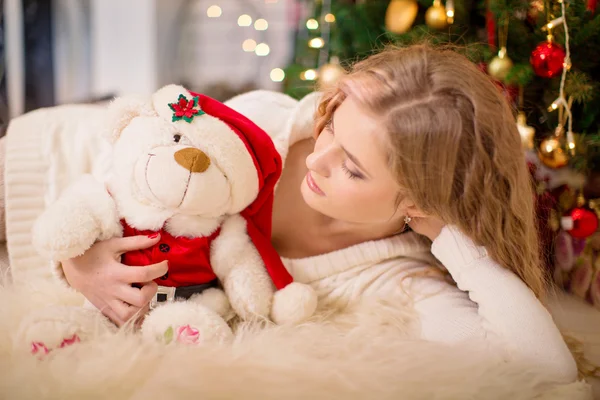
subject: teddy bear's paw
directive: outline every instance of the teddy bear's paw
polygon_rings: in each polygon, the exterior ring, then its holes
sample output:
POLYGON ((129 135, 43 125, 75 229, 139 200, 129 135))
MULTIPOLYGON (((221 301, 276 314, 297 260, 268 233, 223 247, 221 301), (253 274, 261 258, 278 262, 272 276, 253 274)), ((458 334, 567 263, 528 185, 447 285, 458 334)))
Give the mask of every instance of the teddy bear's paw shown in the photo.
POLYGON ((37 251, 42 255, 56 261, 60 261, 76 257, 84 253, 98 238, 100 234, 100 227, 98 221, 93 216, 91 212, 86 211, 84 207, 74 208, 73 213, 69 213, 69 210, 63 210, 57 204, 53 209, 49 209, 40 216, 34 225, 32 232, 32 242, 37 251))
POLYGON ((54 306, 35 311, 25 317, 19 326, 13 341, 16 349, 28 352, 37 356, 44 356, 56 350, 68 347, 80 342, 85 341, 104 333, 112 332, 117 329, 98 312, 76 306, 54 306))
POLYGON ((202 293, 192 296, 188 301, 204 305, 211 310, 215 312, 227 321, 233 318, 235 314, 225 293, 223 290, 215 288, 210 288, 203 291, 202 293))
POLYGON ((153 310, 145 319, 141 328, 142 336, 150 340, 158 340, 167 344, 172 343, 178 343, 190 345, 200 345, 210 343, 223 343, 233 340, 233 334, 231 329, 222 317, 212 310, 201 304, 187 301, 189 302, 173 302, 162 305, 153 310))

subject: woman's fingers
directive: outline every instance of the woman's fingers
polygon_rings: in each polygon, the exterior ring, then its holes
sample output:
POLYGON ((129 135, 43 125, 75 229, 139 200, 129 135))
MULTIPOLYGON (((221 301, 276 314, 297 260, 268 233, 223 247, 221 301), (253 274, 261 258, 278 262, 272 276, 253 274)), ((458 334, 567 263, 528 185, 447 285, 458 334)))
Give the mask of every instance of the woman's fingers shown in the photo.
POLYGON ((121 326, 125 323, 125 320, 121 319, 121 317, 111 308, 107 306, 105 308, 101 310, 102 314, 106 316, 108 318, 115 324, 120 327, 121 326))
POLYGON ((118 326, 121 326, 128 322, 130 319, 139 314, 141 314, 141 308, 123 302, 119 300, 115 300, 111 305, 112 310, 115 314, 116 318, 114 320, 118 326))
POLYGON ((142 308, 149 304, 152 299, 156 293, 158 286, 155 282, 148 282, 143 284, 141 288, 138 288, 130 286, 123 286, 118 296, 122 301, 138 308, 142 308))
POLYGON ((125 283, 130 284, 141 284, 152 281, 166 274, 168 270, 168 261, 164 261, 159 263, 141 267, 133 266, 124 266, 127 267, 120 270, 120 280, 125 283))
POLYGON ((140 250, 148 248, 156 244, 160 239, 160 234, 154 234, 156 235, 146 236, 141 235, 122 238, 115 238, 107 240, 107 244, 115 254, 119 256, 126 252, 140 250))

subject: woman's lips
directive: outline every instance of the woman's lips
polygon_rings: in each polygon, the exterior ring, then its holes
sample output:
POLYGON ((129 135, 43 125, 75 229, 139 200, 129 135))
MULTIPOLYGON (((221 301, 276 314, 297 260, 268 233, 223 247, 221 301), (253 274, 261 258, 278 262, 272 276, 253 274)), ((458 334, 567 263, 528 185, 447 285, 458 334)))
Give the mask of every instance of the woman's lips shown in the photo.
POLYGON ((306 174, 306 179, 308 187, 315 193, 321 196, 325 196, 325 194, 316 183, 312 177, 310 171, 306 174))

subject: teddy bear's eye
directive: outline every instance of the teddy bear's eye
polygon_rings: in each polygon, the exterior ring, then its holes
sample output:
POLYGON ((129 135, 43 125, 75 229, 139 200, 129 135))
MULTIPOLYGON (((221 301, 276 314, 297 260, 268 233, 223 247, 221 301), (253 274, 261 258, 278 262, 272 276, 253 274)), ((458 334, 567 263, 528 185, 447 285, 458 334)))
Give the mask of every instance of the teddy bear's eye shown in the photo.
POLYGON ((179 142, 181 139, 182 135, 178 134, 175 134, 173 137, 175 143, 179 143, 179 142))

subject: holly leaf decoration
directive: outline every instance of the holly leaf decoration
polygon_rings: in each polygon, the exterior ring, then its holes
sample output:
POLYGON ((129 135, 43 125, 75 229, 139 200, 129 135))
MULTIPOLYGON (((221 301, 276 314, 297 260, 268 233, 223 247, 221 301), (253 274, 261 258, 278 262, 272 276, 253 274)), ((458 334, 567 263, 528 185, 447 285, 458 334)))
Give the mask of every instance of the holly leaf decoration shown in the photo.
POLYGON ((199 98, 196 96, 189 100, 181 93, 177 102, 168 104, 169 107, 173 112, 172 122, 183 120, 186 122, 191 123, 195 116, 200 116, 206 113, 199 107, 199 98))
POLYGON ((173 339, 174 335, 174 331, 171 325, 165 331, 163 335, 163 337, 165 341, 166 344, 169 344, 173 339))

